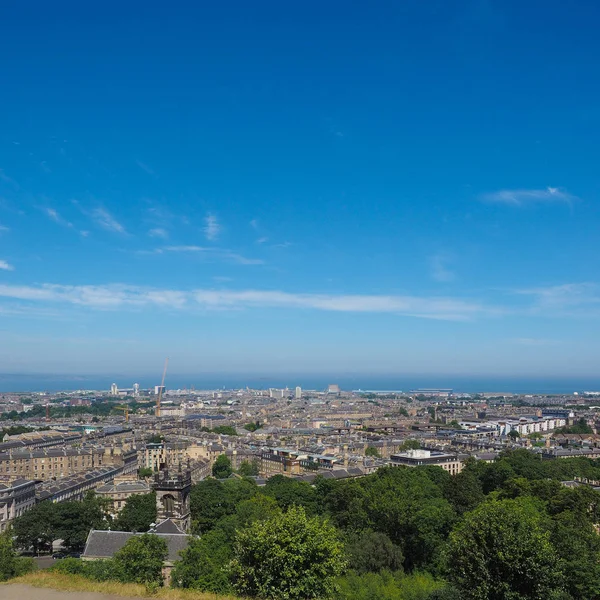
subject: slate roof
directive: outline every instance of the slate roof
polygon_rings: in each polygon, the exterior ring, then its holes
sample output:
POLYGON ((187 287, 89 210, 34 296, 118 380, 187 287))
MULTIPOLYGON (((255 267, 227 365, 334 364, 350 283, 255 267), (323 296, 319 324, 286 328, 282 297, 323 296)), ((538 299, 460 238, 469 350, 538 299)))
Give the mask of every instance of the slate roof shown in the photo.
MULTIPOLYGON (((104 559, 111 558, 125 545, 128 540, 134 536, 144 534, 138 533, 103 530, 91 530, 88 536, 82 558, 87 559, 104 559)), ((181 533, 156 533, 157 536, 164 540, 167 544, 168 551, 167 562, 174 562, 180 559, 180 552, 187 548, 189 540, 188 535, 181 533)))
POLYGON ((97 493, 113 493, 136 492, 141 492, 150 493, 150 487, 147 483, 140 481, 128 481, 126 482, 120 482, 116 484, 113 482, 105 484, 97 488, 97 493))
POLYGON ((174 521, 168 518, 164 520, 159 523, 153 528, 152 533, 171 534, 185 534, 177 525, 174 521))

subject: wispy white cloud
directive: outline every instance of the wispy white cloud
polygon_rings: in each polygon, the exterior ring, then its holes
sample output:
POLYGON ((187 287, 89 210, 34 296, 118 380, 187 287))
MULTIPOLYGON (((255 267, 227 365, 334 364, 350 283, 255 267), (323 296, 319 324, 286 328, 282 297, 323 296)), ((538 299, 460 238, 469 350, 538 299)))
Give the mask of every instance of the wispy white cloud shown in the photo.
POLYGON ((450 267, 450 259, 448 255, 444 254, 437 254, 430 259, 431 275, 433 279, 439 282, 450 282, 455 280, 456 276, 450 267))
POLYGON ((499 314, 498 309, 473 302, 450 298, 385 295, 344 295, 297 293, 277 291, 245 290, 240 291, 200 289, 187 291, 147 288, 123 285, 85 286, 72 286, 45 284, 40 286, 22 286, 0 285, 0 297, 25 301, 63 303, 97 309, 112 309, 132 307, 159 307, 181 310, 207 309, 216 310, 234 310, 258 308, 316 310, 334 312, 375 313, 387 313, 415 317, 449 320, 467 320, 472 318, 499 314))
POLYGON ((516 206, 525 206, 537 203, 565 203, 570 204, 578 198, 563 189, 555 187, 548 187, 544 189, 516 189, 512 190, 506 189, 484 194, 480 197, 483 201, 487 202, 504 204, 516 206))
POLYGON ((155 175, 155 173, 153 169, 146 164, 140 160, 136 160, 135 162, 137 166, 148 174, 151 175, 155 175))
POLYGON ((6 226, 0 224, 0 234, 2 233, 6 233, 10 231, 10 228, 6 226))
POLYGON ((0 260, 0 270, 11 271, 15 270, 14 269, 14 267, 6 261, 4 260, 0 260))
POLYGON ((221 231, 221 226, 217 218, 214 214, 209 214, 204 218, 205 226, 203 230, 208 241, 214 241, 218 238, 221 231))
POLYGON ((269 239, 268 237, 262 237, 256 240, 257 245, 258 244, 262 244, 266 243, 269 239))
POLYGON ((40 162, 40 168, 46 173, 51 173, 52 171, 49 166, 48 167, 47 161, 44 160, 40 162))
POLYGON ((533 303, 530 308, 530 313, 547 316, 595 318, 600 316, 600 284, 589 282, 582 283, 572 283, 543 287, 536 287, 516 290, 515 294, 529 297, 533 299, 533 303))
POLYGON ((92 210, 89 214, 96 223, 96 224, 105 229, 113 232, 122 234, 126 233, 124 226, 120 223, 105 209, 101 207, 92 210))
POLYGON ((174 252, 183 253, 193 253, 208 258, 217 259, 244 265, 259 265, 264 264, 264 260, 260 259, 246 257, 233 251, 226 249, 199 246, 193 245, 181 245, 179 246, 168 246, 155 250, 154 253, 174 252))
POLYGON ((168 232, 163 228, 153 228, 148 231, 148 235, 151 237, 164 239, 168 238, 168 232))
POLYGON ((259 226, 259 222, 257 218, 253 219, 249 222, 250 227, 251 227, 256 230, 258 230, 259 226))
POLYGON ((65 219, 59 214, 57 210, 52 208, 46 207, 42 209, 45 214, 52 220, 56 223, 62 226, 69 227, 69 228, 73 227, 73 224, 65 219))

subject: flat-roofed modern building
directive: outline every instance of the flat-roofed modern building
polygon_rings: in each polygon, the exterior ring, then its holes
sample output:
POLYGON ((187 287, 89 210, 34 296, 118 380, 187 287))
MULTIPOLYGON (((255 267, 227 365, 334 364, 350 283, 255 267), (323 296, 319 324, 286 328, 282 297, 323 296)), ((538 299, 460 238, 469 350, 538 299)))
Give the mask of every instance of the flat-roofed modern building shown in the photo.
POLYGON ((433 451, 421 449, 416 449, 401 453, 391 455, 390 460, 390 466, 397 466, 415 467, 422 466, 439 466, 448 472, 452 475, 459 473, 463 467, 462 462, 457 455, 438 451, 433 451))

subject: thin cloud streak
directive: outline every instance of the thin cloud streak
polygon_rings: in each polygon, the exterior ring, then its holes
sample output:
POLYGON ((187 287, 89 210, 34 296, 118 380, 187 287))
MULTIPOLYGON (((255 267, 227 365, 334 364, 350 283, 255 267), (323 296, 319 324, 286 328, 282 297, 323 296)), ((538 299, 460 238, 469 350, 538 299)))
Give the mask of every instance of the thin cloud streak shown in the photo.
POLYGON ((14 269, 14 268, 11 264, 4 260, 0 260, 0 270, 11 271, 15 270, 14 269))
POLYGON ((548 187, 544 189, 526 189, 500 190, 495 192, 483 194, 481 198, 484 202, 495 203, 517 206, 521 207, 533 204, 546 203, 563 203, 570 204, 578 198, 563 189, 555 187, 548 187))
POLYGON ((100 207, 91 211, 90 215, 99 226, 105 229, 116 233, 125 234, 126 232, 124 226, 115 219, 106 209, 100 207))
POLYGON ((501 315, 503 310, 460 299, 438 297, 311 294, 298 294, 278 291, 245 290, 239 291, 203 289, 187 291, 148 288, 116 284, 96 286, 73 286, 45 284, 39 286, 22 286, 0 285, 0 296, 23 301, 62 303, 96 309, 106 309, 156 307, 180 310, 236 310, 258 308, 283 309, 301 309, 334 312, 369 313, 385 313, 422 318, 462 321, 485 316, 501 315))
POLYGON ((73 227, 73 224, 62 217, 58 212, 58 211, 52 208, 44 208, 43 211, 51 220, 60 225, 71 228, 73 227))

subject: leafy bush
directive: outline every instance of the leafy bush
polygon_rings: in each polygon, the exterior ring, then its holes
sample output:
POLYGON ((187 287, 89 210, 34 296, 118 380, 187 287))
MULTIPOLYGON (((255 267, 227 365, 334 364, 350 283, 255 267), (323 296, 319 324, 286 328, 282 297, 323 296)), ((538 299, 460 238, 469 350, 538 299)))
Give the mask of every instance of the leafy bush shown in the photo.
POLYGON ((350 573, 344 577, 338 579, 338 592, 334 595, 335 600, 429 600, 433 593, 444 588, 444 582, 437 580, 428 573, 417 573, 410 575, 405 575, 401 572, 382 571, 381 573, 368 573, 360 575, 355 572, 350 573))

